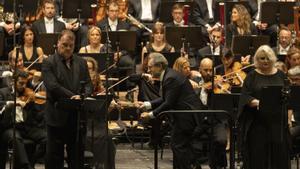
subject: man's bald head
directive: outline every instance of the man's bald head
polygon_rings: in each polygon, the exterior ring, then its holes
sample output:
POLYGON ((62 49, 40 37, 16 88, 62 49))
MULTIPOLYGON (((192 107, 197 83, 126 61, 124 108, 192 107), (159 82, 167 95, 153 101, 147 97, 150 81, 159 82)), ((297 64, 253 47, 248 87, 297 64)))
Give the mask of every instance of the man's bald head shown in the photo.
POLYGON ((213 63, 211 59, 209 58, 205 58, 201 60, 200 64, 199 71, 201 74, 201 75, 205 82, 210 81, 212 75, 212 71, 213 63))

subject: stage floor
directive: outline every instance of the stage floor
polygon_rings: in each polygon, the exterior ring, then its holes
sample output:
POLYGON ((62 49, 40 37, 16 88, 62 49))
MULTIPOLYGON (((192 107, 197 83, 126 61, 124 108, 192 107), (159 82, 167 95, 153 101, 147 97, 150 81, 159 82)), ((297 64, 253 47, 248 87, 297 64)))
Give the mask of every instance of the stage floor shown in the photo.
MULTIPOLYGON (((125 143, 127 144, 121 143, 117 145, 116 162, 116 169, 154 169, 154 150, 152 150, 148 148, 146 148, 145 144, 143 149, 141 149, 141 144, 137 143, 136 142, 133 148, 131 144, 125 143)), ((164 151, 163 155, 163 159, 160 159, 160 149, 158 154, 159 158, 158 165, 159 163, 159 169, 172 169, 172 153, 170 149, 166 148, 164 151)), ((44 165, 42 164, 37 164, 34 169, 44 169, 44 165)), ((292 159, 292 169, 296 169, 296 161, 292 159)), ((203 166, 202 164, 202 169, 209 169, 208 165, 204 164, 203 166)), ((8 163, 6 169, 9 169, 8 163)), ((236 169, 237 169, 241 168, 237 166, 236 169)))

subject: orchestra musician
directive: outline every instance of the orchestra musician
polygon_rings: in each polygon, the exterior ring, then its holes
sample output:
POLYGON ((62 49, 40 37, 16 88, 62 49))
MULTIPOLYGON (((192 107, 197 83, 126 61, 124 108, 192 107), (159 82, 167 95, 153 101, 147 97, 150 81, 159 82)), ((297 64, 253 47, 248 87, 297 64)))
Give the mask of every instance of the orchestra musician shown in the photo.
MULTIPOLYGON (((40 120, 37 120, 37 116, 39 116, 39 112, 35 109, 34 104, 34 98, 32 90, 26 87, 28 74, 22 71, 18 71, 18 76, 16 86, 17 101, 15 125, 16 125, 16 136, 14 153, 15 153, 14 167, 22 169, 32 169, 37 159, 45 155, 46 147, 46 133, 45 129, 37 124, 40 124, 40 120), (27 139, 31 140, 36 144, 40 146, 39 151, 26 152, 24 143, 22 139, 27 139), (31 159, 34 161, 29 161, 31 159)), ((0 168, 5 168, 6 160, 8 156, 8 148, 12 147, 13 137, 13 118, 12 113, 15 107, 13 103, 14 96, 12 91, 14 87, 12 83, 9 87, 5 87, 0 89, 0 99, 4 104, 2 103, 1 107, 0 118, 1 119, 0 124, 0 155, 0 168)))
POLYGON ((300 83, 299 71, 300 65, 300 50, 297 48, 294 47, 290 48, 287 54, 286 59, 286 63, 288 70, 288 75, 290 79, 292 84, 294 84, 299 85, 300 83))
MULTIPOLYGON (((227 165, 226 152, 227 136, 228 132, 227 128, 227 124, 225 121, 221 121, 220 123, 214 124, 211 143, 212 143, 211 146, 209 154, 209 165, 211 169, 215 169, 226 168, 227 165)), ((209 58, 203 58, 200 63, 199 70, 199 71, 201 75, 201 80, 199 84, 200 87, 201 85, 199 97, 205 109, 209 109, 211 100, 210 99, 211 93, 212 91, 211 86, 204 84, 209 84, 211 81, 212 77, 213 65, 213 61, 209 58)))
POLYGON ((292 46, 292 32, 288 29, 290 28, 285 27, 281 27, 281 29, 279 31, 279 39, 278 37, 279 42, 277 47, 273 47, 273 51, 274 50, 276 54, 281 55, 286 55, 288 51, 292 46))
POLYGON ((221 27, 219 15, 217 15, 218 7, 219 3, 213 0, 195 0, 195 4, 194 8, 192 12, 192 19, 194 24, 196 25, 200 25, 202 28, 202 33, 207 36, 211 33, 212 30, 217 28, 220 27, 221 27))
POLYGON ((26 25, 25 27, 22 27, 20 37, 21 35, 20 46, 21 44, 20 52, 22 55, 24 63, 25 62, 32 62, 38 59, 38 62, 42 62, 44 55, 43 50, 41 47, 37 47, 36 44, 36 36, 32 28, 31 27, 26 25))
POLYGON ((235 4, 232 9, 231 18, 231 23, 227 25, 226 32, 226 46, 229 47, 231 46, 232 40, 234 35, 255 35, 257 34, 257 30, 255 26, 251 21, 251 17, 246 7, 240 4, 235 4))
POLYGON ((32 24, 32 28, 37 34, 37 35, 41 33, 58 33, 65 29, 66 29, 66 27, 64 23, 56 19, 55 14, 56 16, 55 3, 53 0, 44 0, 42 5, 43 7, 42 9, 44 17, 37 20, 32 24))
POLYGON ((172 20, 173 18, 172 22, 166 24, 167 27, 171 27, 176 26, 180 27, 185 26, 193 26, 193 25, 190 21, 187 25, 183 25, 185 24, 184 17, 184 6, 179 3, 177 3, 173 5, 172 10, 172 20))
POLYGON ((89 74, 86 61, 80 57, 73 54, 75 43, 75 37, 74 33, 68 30, 63 30, 59 36, 57 44, 58 49, 56 54, 49 56, 48 58, 43 60, 42 73, 43 80, 46 87, 47 96, 45 112, 46 116, 47 134, 48 139, 47 142, 47 146, 45 167, 46 169, 59 168, 63 168, 64 164, 64 146, 66 145, 67 156, 68 160, 67 160, 69 168, 74 168, 77 163, 75 154, 77 129, 77 113, 62 109, 64 108, 60 100, 63 99, 80 99, 81 89, 84 89, 84 95, 88 95, 92 94, 92 83, 89 74))
MULTIPOLYGON (((158 53, 151 53, 149 56, 148 68, 154 78, 159 78, 161 85, 161 97, 157 99, 153 100, 149 102, 139 102, 141 108, 151 110, 150 112, 145 112, 141 114, 141 117, 145 119, 150 118, 154 119, 156 117, 162 112, 170 109, 177 110, 198 110, 202 108, 201 104, 199 99, 193 90, 191 85, 186 77, 175 71, 167 67, 168 63, 166 59, 162 54, 158 53), (183 92, 177 92, 179 91, 185 91, 183 92)), ((191 169, 194 162, 194 154, 191 146, 192 137, 194 133, 193 132, 196 127, 196 120, 193 114, 179 114, 173 114, 174 120, 174 124, 173 128, 172 133, 171 145, 173 153, 173 167, 179 169, 191 169)))
MULTIPOLYGON (((290 163, 288 147, 288 141, 287 126, 284 126, 282 140, 278 137, 274 136, 280 132, 280 126, 281 122, 277 118, 273 118, 274 121, 270 124, 265 122, 270 120, 264 116, 265 112, 260 111, 260 101, 262 93, 262 89, 264 86, 277 85, 283 86, 286 78, 285 74, 274 66, 277 59, 273 50, 268 45, 264 45, 259 47, 254 56, 254 60, 255 70, 248 73, 242 88, 239 106, 238 121, 241 131, 240 135, 241 139, 241 146, 243 165, 245 169, 264 168, 269 168, 286 169, 290 168, 290 163)), ((276 113, 281 114, 281 108, 276 113)))
POLYGON ((215 28, 217 29, 213 29, 209 35, 211 43, 209 45, 202 48, 198 50, 199 60, 200 60, 206 56, 209 55, 220 55, 223 48, 222 41, 222 29, 220 28, 215 28))
POLYGON ((150 43, 146 44, 147 45, 143 47, 141 57, 142 57, 141 59, 142 63, 143 63, 146 56, 145 55, 146 53, 157 52, 166 53, 175 52, 175 51, 174 47, 169 44, 166 40, 165 33, 165 27, 163 23, 161 22, 156 22, 153 26, 152 30, 152 34, 150 39, 150 43))

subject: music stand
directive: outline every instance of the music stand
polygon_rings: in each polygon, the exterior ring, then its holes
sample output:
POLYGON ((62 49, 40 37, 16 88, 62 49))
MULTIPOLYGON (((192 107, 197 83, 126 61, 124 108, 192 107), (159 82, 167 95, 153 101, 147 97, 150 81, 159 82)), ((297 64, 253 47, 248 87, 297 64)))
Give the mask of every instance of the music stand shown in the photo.
POLYGON ((291 86, 291 92, 289 104, 291 108, 297 112, 299 112, 300 110, 300 86, 291 86))
POLYGON ((58 35, 60 34, 54 33, 40 33, 39 36, 36 36, 37 40, 37 46, 42 48, 44 53, 44 54, 49 55, 51 55, 55 53, 57 43, 58 39, 58 35))
POLYGON ((107 114, 108 106, 109 106, 112 99, 112 95, 108 95, 108 97, 104 96, 100 96, 95 99, 87 99, 89 98, 79 100, 63 99, 59 100, 57 106, 57 108, 67 112, 77 113, 77 125, 76 146, 76 163, 77 161, 76 169, 83 169, 84 167, 84 149, 85 151, 84 138, 86 137, 87 117, 87 112, 94 112, 94 113, 103 111, 103 116, 107 125, 107 114))
POLYGON ((243 36, 237 35, 239 36, 233 36, 232 45, 232 50, 234 54, 235 55, 239 55, 244 56, 249 55, 253 56, 258 48, 262 45, 268 45, 270 40, 270 38, 269 36, 259 35, 241 35, 243 36))
POLYGON ((262 2, 261 5, 261 12, 260 14, 261 18, 261 22, 266 23, 270 24, 268 25, 277 24, 289 24, 294 23, 294 17, 293 8, 295 4, 295 2, 262 2))
POLYGON ((35 15, 38 7, 38 4, 39 0, 22 0, 21 3, 23 4, 21 4, 23 8, 23 13, 28 14, 35 15))
MULTIPOLYGON (((117 51, 117 47, 119 47, 120 50, 124 50, 128 51, 133 52, 136 50, 136 43, 137 39, 136 32, 134 31, 108 31, 108 35, 111 42, 112 48, 113 51, 117 51)), ((102 32, 101 38, 101 42, 104 43, 105 43, 107 37, 107 33, 106 32, 102 32)))
POLYGON ((64 6, 62 13, 63 18, 79 18, 77 19, 86 18, 91 18, 92 16, 92 11, 91 4, 97 4, 96 0, 64 0, 63 3, 63 8, 64 6))
MULTIPOLYGON (((98 65, 98 72, 101 72, 105 70, 106 68, 106 60, 107 54, 105 53, 78 53, 78 56, 85 57, 91 57, 95 59, 97 61, 98 65)), ((113 60, 114 55, 113 53, 109 53, 109 59, 110 57, 109 62, 110 62, 109 65, 110 66, 114 64, 114 58, 113 60)))
MULTIPOLYGON (((168 23, 173 21, 172 13, 172 9, 175 4, 179 4, 183 6, 187 6, 186 5, 190 7, 190 11, 193 11, 194 5, 194 1, 192 0, 188 0, 184 1, 163 1, 161 2, 160 11, 160 16, 159 20, 164 23, 168 23)), ((189 12, 188 17, 189 19, 190 17, 191 12, 189 12)))
POLYGON ((166 39, 176 50, 180 50, 183 46, 183 44, 189 44, 186 46, 192 48, 196 49, 199 49, 205 46, 206 46, 205 41, 204 41, 201 29, 202 28, 198 26, 194 26, 192 27, 166 27, 166 39))
POLYGON ((3 55, 4 55, 4 33, 0 33, 0 53, 1 59, 0 60, 8 60, 6 59, 5 59, 3 55))

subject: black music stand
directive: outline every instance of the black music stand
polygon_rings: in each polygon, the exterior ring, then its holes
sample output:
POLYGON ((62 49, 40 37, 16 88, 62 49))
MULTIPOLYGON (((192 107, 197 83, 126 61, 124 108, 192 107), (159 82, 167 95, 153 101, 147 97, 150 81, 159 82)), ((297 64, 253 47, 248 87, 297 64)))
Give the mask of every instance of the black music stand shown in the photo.
POLYGON ((291 86, 291 93, 289 101, 289 104, 292 109, 298 112, 300 112, 300 97, 299 99, 300 95, 300 86, 291 86))
MULTIPOLYGON (((287 122, 288 120, 287 106, 288 102, 288 97, 287 95, 286 99, 283 92, 284 88, 283 86, 267 86, 262 88, 262 92, 259 105, 259 110, 260 112, 257 117, 264 121, 266 125, 269 129, 271 131, 269 131, 271 139, 277 142, 284 142, 284 138, 287 138, 287 134, 288 126, 287 122)), ((290 94, 289 92, 288 95, 290 94)))
MULTIPOLYGON (((98 72, 101 72, 105 70, 106 68, 106 60, 107 54, 105 53, 78 53, 78 56, 85 57, 91 57, 95 59, 97 61, 98 65, 98 72)), ((113 53, 109 53, 109 65, 107 66, 110 66, 114 64, 114 58, 113 60, 114 55, 113 53)))
POLYGON ((57 43, 58 39, 58 34, 56 33, 40 33, 39 36, 35 36, 37 37, 37 46, 42 48, 44 53, 44 54, 49 55, 51 55, 55 53, 57 43))
POLYGON ((97 112, 101 113, 101 109, 102 110, 104 114, 103 116, 106 122, 107 110, 109 105, 112 99, 112 94, 107 97, 105 95, 102 97, 100 96, 95 99, 91 98, 91 99, 88 98, 79 100, 63 99, 59 100, 57 107, 58 108, 62 110, 74 113, 77 113, 77 125, 76 146, 76 163, 77 161, 76 169, 83 169, 84 167, 84 156, 85 144, 84 146, 86 134, 87 120, 87 112, 97 112))
POLYGON ((8 59, 4 58, 3 54, 4 56, 4 43, 5 45, 4 40, 4 33, 0 33, 0 60, 6 60, 8 59))
POLYGON ((268 25, 277 24, 287 24, 294 23, 294 17, 293 8, 295 4, 295 2, 262 2, 261 7, 261 15, 260 13, 261 18, 261 22, 266 23, 270 24, 268 25))
POLYGON ((205 46, 206 46, 205 41, 202 34, 201 27, 195 26, 191 27, 166 27, 166 38, 169 43, 177 50, 179 51, 183 46, 186 46, 186 48, 190 48, 199 49, 205 46))
POLYGON ((183 6, 188 5, 190 7, 189 18, 190 19, 191 10, 192 12, 194 7, 194 2, 193 0, 179 1, 171 1, 167 0, 169 1, 163 1, 161 2, 160 11, 160 16, 159 20, 164 23, 168 23, 173 21, 172 13, 172 9, 175 4, 179 4, 183 6))
POLYGON ((230 23, 231 19, 232 9, 234 5, 239 4, 240 4, 246 7, 246 9, 248 9, 249 14, 251 14, 251 10, 249 9, 251 9, 249 3, 246 1, 241 1, 237 2, 231 1, 227 1, 225 0, 225 22, 224 20, 225 24, 224 22, 225 27, 230 23))
POLYGON ((64 6, 62 13, 63 18, 78 18, 79 20, 82 18, 91 18, 92 14, 92 10, 91 5, 93 4, 97 4, 96 0, 64 0, 63 3, 63 8, 64 6))
MULTIPOLYGON (((113 51, 117 51, 118 46, 120 50, 124 50, 128 51, 133 52, 136 50, 136 43, 137 39, 136 32, 134 31, 108 31, 108 35, 111 42, 112 48, 113 51)), ((105 43, 107 37, 107 33, 106 32, 102 32, 101 38, 102 43, 105 43)))
POLYGON ((270 40, 270 38, 269 36, 259 35, 244 35, 242 36, 233 36, 232 45, 232 50, 234 54, 235 55, 239 55, 244 56, 249 55, 253 56, 258 48, 262 45, 268 45, 270 40))

